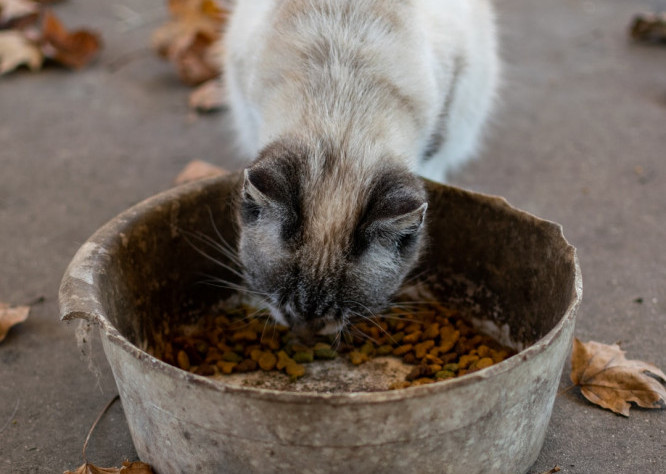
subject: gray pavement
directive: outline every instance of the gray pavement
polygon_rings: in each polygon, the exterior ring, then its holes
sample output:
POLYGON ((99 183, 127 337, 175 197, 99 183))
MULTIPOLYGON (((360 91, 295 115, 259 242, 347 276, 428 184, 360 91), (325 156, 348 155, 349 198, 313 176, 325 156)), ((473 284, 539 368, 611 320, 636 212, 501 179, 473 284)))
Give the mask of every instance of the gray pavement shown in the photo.
MULTIPOLYGON (((225 115, 197 116, 187 112, 187 88, 179 84, 169 66, 145 50, 151 31, 165 19, 164 1, 116 2, 71 0, 55 7, 67 26, 91 26, 102 32, 106 47, 97 63, 77 74, 52 68, 36 74, 23 72, 0 78, 0 300, 14 304, 35 302, 29 319, 0 343, 0 473, 55 473, 81 465, 81 448, 91 422, 117 391, 97 337, 92 337, 92 362, 99 372, 97 377, 75 343, 76 325, 58 322, 57 293, 60 277, 78 247, 102 224, 132 204, 169 187, 173 178, 191 159, 202 159, 235 169, 225 115)), ((451 177, 452 184, 506 197, 513 205, 562 224, 567 237, 578 249, 584 280, 584 295, 576 330, 576 337, 610 343, 620 340, 629 357, 649 361, 666 370, 666 51, 666 47, 637 45, 627 41, 626 26, 634 13, 666 6, 666 1, 574 0, 539 2, 528 0, 497 0, 505 64, 504 87, 488 140, 480 158, 451 177)), ((559 465, 565 473, 666 473, 666 411, 633 409, 627 419, 590 405, 575 390, 557 397, 544 448, 531 472, 542 472, 559 465)), ((99 424, 88 449, 88 458, 100 466, 118 466, 123 459, 137 459, 120 404, 116 404, 99 424)), ((560 386, 569 386, 567 365, 560 386)))

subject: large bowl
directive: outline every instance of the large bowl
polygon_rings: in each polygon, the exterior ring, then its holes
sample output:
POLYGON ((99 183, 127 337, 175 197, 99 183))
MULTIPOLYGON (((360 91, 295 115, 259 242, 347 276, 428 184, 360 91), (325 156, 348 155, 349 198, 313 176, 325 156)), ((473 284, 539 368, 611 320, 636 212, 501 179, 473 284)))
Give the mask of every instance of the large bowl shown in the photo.
POLYGON ((228 242, 235 242, 234 200, 241 179, 235 174, 178 187, 151 198, 127 210, 98 230, 78 251, 64 275, 60 290, 61 319, 81 318, 98 324, 105 353, 112 369, 138 455, 159 473, 240 473, 244 472, 343 473, 518 473, 527 471, 537 458, 544 439, 562 369, 571 344, 575 315, 582 293, 582 280, 574 248, 563 238, 561 227, 510 207, 504 200, 426 181, 430 201, 428 216, 429 248, 421 270, 433 294, 444 303, 468 308, 477 324, 495 330, 501 339, 521 349, 518 354, 494 366, 448 381, 392 391, 336 393, 294 392, 239 386, 188 373, 155 358, 145 351, 165 328, 195 318, 202 308, 209 308, 226 295, 216 288, 198 284, 204 274, 216 273, 226 279, 233 274, 219 274, 221 268, 197 252, 183 230, 213 235, 216 227, 228 242))

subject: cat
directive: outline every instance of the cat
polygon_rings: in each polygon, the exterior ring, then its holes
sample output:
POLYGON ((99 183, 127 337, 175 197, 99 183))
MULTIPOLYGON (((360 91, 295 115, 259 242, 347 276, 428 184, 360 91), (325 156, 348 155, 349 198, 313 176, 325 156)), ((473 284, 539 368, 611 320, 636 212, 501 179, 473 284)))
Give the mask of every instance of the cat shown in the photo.
POLYGON ((493 7, 488 0, 240 0, 235 3, 225 35, 223 60, 228 104, 241 155, 252 163, 244 171, 238 218, 240 230, 238 253, 246 283, 252 291, 263 295, 275 321, 305 333, 340 331, 353 316, 368 316, 385 308, 418 260, 424 246, 424 225, 428 202, 419 175, 443 182, 447 172, 469 159, 477 148, 483 126, 494 102, 499 74, 499 65, 493 7))

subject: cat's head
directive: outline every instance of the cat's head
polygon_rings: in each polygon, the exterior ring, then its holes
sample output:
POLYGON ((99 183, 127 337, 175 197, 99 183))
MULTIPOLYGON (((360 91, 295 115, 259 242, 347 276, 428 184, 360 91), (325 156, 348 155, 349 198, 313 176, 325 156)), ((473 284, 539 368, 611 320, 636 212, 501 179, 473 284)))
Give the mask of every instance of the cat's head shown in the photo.
POLYGON ((304 333, 330 333, 341 329, 353 315, 368 316, 385 308, 417 260, 422 246, 424 221, 427 204, 422 182, 402 166, 389 162, 366 169, 360 161, 332 155, 334 150, 320 147, 313 149, 292 143, 276 142, 264 149, 257 160, 245 172, 239 213, 240 229, 239 255, 247 283, 251 290, 264 296, 275 320, 304 333))

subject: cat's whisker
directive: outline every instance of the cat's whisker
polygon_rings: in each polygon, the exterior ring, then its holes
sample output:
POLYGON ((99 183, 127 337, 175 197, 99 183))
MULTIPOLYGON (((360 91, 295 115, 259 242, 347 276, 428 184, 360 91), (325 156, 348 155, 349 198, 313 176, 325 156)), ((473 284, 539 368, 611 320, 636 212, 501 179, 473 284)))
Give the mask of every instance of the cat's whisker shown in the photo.
POLYGON ((219 259, 212 256, 197 246, 192 242, 189 237, 185 236, 185 239, 196 252, 210 261, 223 268, 229 271, 240 278, 244 278, 244 276, 240 270, 229 265, 223 262, 219 259))
POLYGON ((237 254, 237 249, 227 242, 222 235, 217 226, 214 219, 213 212, 210 206, 206 206, 208 211, 211 224, 219 240, 216 244, 223 248, 227 250, 229 256, 235 260, 240 266, 242 266, 239 258, 237 254))

